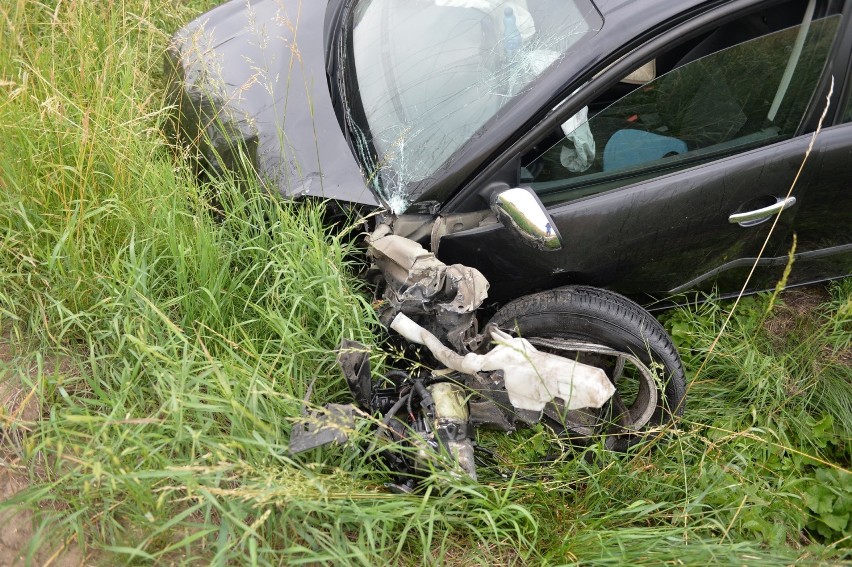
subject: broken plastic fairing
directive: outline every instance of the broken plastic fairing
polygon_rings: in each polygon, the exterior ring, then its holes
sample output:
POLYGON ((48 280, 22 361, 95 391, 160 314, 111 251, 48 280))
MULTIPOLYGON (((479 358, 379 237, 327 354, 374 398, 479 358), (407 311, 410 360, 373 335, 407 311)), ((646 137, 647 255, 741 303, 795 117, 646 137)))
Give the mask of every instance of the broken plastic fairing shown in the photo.
POLYGON ((603 370, 559 356, 539 351, 523 338, 511 336, 497 329, 491 329, 491 335, 496 345, 484 355, 469 353, 461 356, 442 344, 436 337, 400 312, 390 326, 409 341, 426 346, 438 360, 449 368, 468 375, 484 372, 500 371, 511 403, 515 408, 540 412, 546 404, 558 397, 564 401, 566 409, 571 410, 590 407, 599 408, 615 393, 615 388, 603 370))
POLYGON ((475 312, 487 296, 488 282, 478 270, 460 264, 447 266, 419 244, 409 239, 391 234, 388 225, 381 225, 369 238, 369 254, 375 266, 382 274, 386 284, 383 304, 379 310, 380 319, 387 326, 400 311, 415 318, 434 333, 444 338, 457 350, 466 350, 477 331, 475 312))
POLYGON ((390 234, 392 228, 381 224, 369 239, 370 255, 384 277, 386 285, 381 316, 383 322, 410 342, 426 346, 435 358, 446 367, 466 375, 475 375, 480 372, 500 371, 511 403, 516 409, 541 411, 547 403, 558 397, 564 401, 567 409, 600 408, 616 391, 603 370, 555 355, 539 351, 523 338, 515 338, 495 328, 489 332, 496 345, 485 354, 474 354, 467 348, 470 342, 482 342, 474 337, 476 326, 475 312, 487 296, 488 282, 476 269, 461 265, 447 266, 417 243, 401 236, 390 234), (446 347, 441 339, 447 340, 456 350, 446 347))
MULTIPOLYGON (((391 226, 382 223, 367 239, 373 266, 381 272, 385 285, 379 313, 383 322, 411 343, 425 346, 438 364, 437 370, 409 374, 395 369, 388 373, 383 381, 373 382, 367 348, 351 341, 343 341, 337 358, 354 399, 363 411, 383 416, 377 437, 409 447, 410 451, 389 450, 382 452, 386 465, 397 474, 392 489, 409 492, 440 454, 450 457, 459 469, 475 480, 477 476, 471 427, 482 425, 510 432, 516 419, 531 424, 539 420, 547 404, 559 398, 564 409, 601 408, 616 391, 605 370, 536 349, 529 341, 490 327, 488 334, 493 342, 482 355, 472 351, 487 339, 477 334, 476 311, 487 296, 488 282, 476 269, 461 265, 447 266, 415 241, 392 233, 391 226), (499 392, 492 397, 481 387, 483 378, 499 392), (448 341, 454 349, 441 342, 448 341)), ((353 409, 332 405, 322 412, 305 413, 305 420, 294 425, 290 447, 292 453, 300 452, 328 443, 343 443, 352 424, 353 409)))

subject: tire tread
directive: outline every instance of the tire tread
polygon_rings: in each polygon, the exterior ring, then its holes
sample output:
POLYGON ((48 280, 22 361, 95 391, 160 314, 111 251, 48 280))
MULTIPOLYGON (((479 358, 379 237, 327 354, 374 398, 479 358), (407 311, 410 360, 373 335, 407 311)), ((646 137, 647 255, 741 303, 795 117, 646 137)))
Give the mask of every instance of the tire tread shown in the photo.
MULTIPOLYGON (((515 326, 516 322, 542 314, 561 314, 566 317, 595 319, 615 328, 619 328, 622 333, 633 337, 634 341, 644 343, 654 356, 667 370, 665 389, 665 397, 669 405, 668 413, 672 416, 683 415, 686 385, 684 368, 677 350, 665 329, 650 313, 628 298, 607 290, 586 286, 570 286, 546 291, 519 298, 505 305, 492 317, 491 322, 504 329, 515 326)), ((633 352, 638 356, 648 358, 648 353, 633 352)))

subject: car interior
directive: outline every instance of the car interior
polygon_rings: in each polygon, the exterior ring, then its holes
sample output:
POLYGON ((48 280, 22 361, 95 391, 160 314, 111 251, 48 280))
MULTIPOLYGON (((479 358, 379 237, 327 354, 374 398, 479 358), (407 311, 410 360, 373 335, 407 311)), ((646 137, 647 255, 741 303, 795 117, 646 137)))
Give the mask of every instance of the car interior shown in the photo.
POLYGON ((546 137, 522 156, 521 183, 530 185, 546 203, 563 201, 624 185, 624 178, 638 180, 659 174, 660 170, 675 168, 742 147, 753 147, 794 135, 799 126, 827 57, 837 28, 839 3, 816 0, 789 0, 723 24, 657 55, 638 70, 652 81, 635 81, 636 73, 615 84, 587 106, 589 121, 581 126, 594 138, 595 154, 585 171, 569 171, 564 165, 564 148, 575 142, 560 129, 546 137))

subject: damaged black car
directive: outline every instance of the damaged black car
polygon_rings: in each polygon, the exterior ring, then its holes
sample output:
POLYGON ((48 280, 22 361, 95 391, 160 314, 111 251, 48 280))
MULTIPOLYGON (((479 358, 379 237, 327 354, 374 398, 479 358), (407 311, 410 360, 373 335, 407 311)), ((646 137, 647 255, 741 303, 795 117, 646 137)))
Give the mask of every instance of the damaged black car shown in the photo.
MULTIPOLYGON (((380 415, 390 432, 411 434, 449 451, 464 470, 475 476, 469 427, 486 425, 503 429, 540 422, 578 439, 603 438, 609 448, 625 449, 682 412, 686 388, 682 363, 663 327, 641 306, 712 289, 723 296, 773 287, 793 257, 788 286, 852 274, 852 0, 404 0, 232 0, 198 18, 176 33, 165 60, 176 142, 192 151, 200 176, 247 168, 271 191, 296 199, 316 198, 372 216, 367 251, 382 284, 381 320, 400 337, 425 348, 436 371, 414 376, 400 371, 375 384, 360 346, 343 344, 340 360, 359 408, 380 415)), ((346 422, 353 413, 338 406, 320 422, 297 431, 296 450, 339 439, 333 424, 346 422)), ((398 469, 416 466, 402 458, 398 469)))

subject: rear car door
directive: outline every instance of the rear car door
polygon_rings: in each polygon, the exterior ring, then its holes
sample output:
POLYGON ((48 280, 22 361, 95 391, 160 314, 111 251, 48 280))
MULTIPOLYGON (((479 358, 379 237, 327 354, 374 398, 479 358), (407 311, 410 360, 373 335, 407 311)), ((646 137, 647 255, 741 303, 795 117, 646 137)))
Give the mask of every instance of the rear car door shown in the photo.
POLYGON ((798 203, 818 179, 809 173, 799 178, 793 199, 785 199, 810 142, 807 119, 823 99, 824 73, 835 54, 833 49, 842 21, 837 2, 795 0, 771 5, 703 33, 689 43, 666 51, 645 64, 661 70, 655 79, 635 87, 627 95, 606 106, 594 101, 588 107, 589 121, 562 137, 552 136, 529 149, 519 162, 519 184, 531 187, 546 206, 565 243, 559 252, 534 253, 516 241, 507 229, 493 225, 449 235, 441 241, 441 255, 452 261, 494 250, 479 266, 490 280, 499 282, 497 295, 511 295, 568 283, 582 283, 607 287, 635 296, 646 292, 659 297, 692 289, 737 291, 762 250, 763 258, 750 288, 770 287, 784 258, 798 203), (592 135, 595 155, 577 165, 578 140, 592 135), (767 242, 775 211, 785 209, 767 242))

